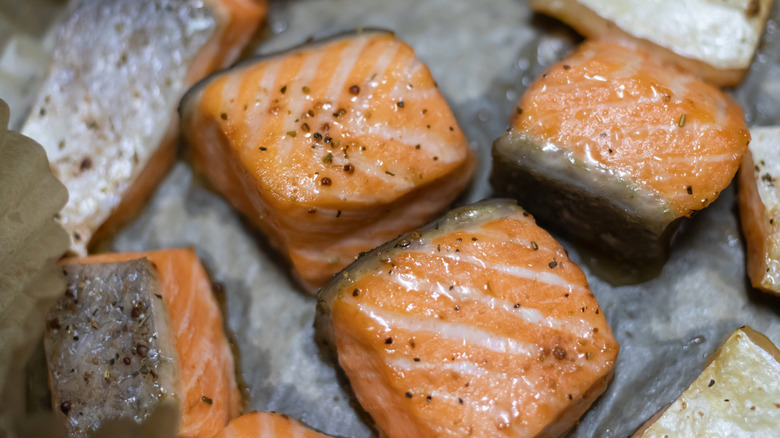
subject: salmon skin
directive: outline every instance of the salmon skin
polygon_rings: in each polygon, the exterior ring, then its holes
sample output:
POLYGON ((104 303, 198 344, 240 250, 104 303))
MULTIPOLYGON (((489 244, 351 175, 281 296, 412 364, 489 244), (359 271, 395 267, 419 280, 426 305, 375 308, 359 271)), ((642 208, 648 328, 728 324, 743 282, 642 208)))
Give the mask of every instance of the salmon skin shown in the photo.
MULTIPOLYGON (((117 277, 116 267, 138 260, 148 260, 161 285, 150 288, 128 276, 126 282, 129 290, 150 291, 154 308, 134 300, 102 318, 115 318, 124 323, 123 330, 136 337, 136 321, 146 321, 146 309, 152 309, 169 321, 169 330, 155 334, 158 342, 165 342, 171 357, 176 357, 176 363, 171 374, 165 380, 159 372, 156 384, 165 384, 169 397, 177 400, 181 416, 175 422, 180 437, 210 438, 239 414, 242 403, 235 376, 235 367, 231 349, 224 333, 221 314, 212 293, 210 282, 194 251, 184 249, 170 249, 140 253, 103 254, 77 259, 66 259, 63 263, 65 271, 99 269, 96 279, 117 277)), ((111 389, 139 370, 143 371, 141 360, 143 356, 136 344, 132 354, 123 352, 117 357, 98 360, 99 374, 93 373, 103 388, 111 389), (104 370, 117 379, 103 382, 104 370)), ((110 342, 115 337, 97 338, 94 331, 102 328, 100 319, 101 311, 96 314, 84 311, 73 316, 83 331, 77 340, 82 349, 97 348, 100 342, 110 342), (97 318, 98 329, 92 322, 97 318)), ((115 288, 106 287, 99 293, 111 295, 117 293, 115 288)), ((82 287, 81 281, 72 281, 70 288, 82 287)), ((139 401, 146 392, 135 390, 139 401)), ((104 400, 111 402, 113 393, 109 391, 104 400)), ((148 358, 154 350, 146 343, 148 358)), ((77 411, 62 413, 68 418, 77 411)), ((92 280, 86 279, 83 284, 90 285, 92 280)), ((59 318, 55 312, 50 318, 59 318)), ((50 368, 53 357, 50 353, 50 368)), ((57 326, 65 327, 60 321, 57 326)), ((77 350, 69 349, 70 354, 77 350)))
POLYGON ((229 425, 213 438, 327 438, 327 436, 319 433, 307 428, 286 415, 272 412, 254 412, 243 415, 231 421, 229 425))
POLYGON ((78 0, 73 3, 59 33, 53 53, 53 61, 22 132, 44 145, 55 176, 63 182, 69 191, 69 201, 57 218, 69 234, 71 252, 84 256, 90 242, 108 234, 139 211, 145 201, 174 162, 178 140, 177 104, 184 91, 206 75, 233 62, 265 14, 265 1, 247 0, 78 0))
POLYGON ((747 270, 752 286, 763 291, 780 295, 780 190, 777 185, 777 181, 780 176, 780 157, 777 152, 780 145, 780 127, 751 127, 752 142, 740 168, 738 180, 739 184, 738 199, 741 226, 745 237, 747 258, 747 270))
POLYGON ((509 131, 493 144, 494 166, 490 182, 498 193, 514 197, 544 224, 555 228, 563 234, 591 245, 615 260, 635 265, 659 264, 665 261, 672 236, 680 221, 711 204, 734 177, 750 139, 741 108, 726 94, 690 75, 660 63, 645 52, 608 42, 586 42, 566 59, 558 63, 532 84, 518 103, 509 131))
POLYGON ((736 86, 741 82, 748 70, 761 40, 774 0, 653 0, 531 0, 529 5, 535 11, 551 15, 570 25, 588 38, 620 40, 641 46, 658 57, 674 63, 716 85, 736 86))
POLYGON ((98 430, 108 422, 125 418, 141 423, 163 404, 171 404, 178 409, 175 384, 179 368, 178 355, 172 341, 168 315, 162 299, 158 298, 163 289, 152 263, 145 258, 126 262, 88 265, 71 265, 64 268, 68 286, 66 295, 59 300, 48 316, 48 325, 44 339, 47 356, 54 411, 63 416, 69 436, 80 437, 98 430))
POLYGON ((569 430, 609 383, 619 347, 581 270, 551 236, 536 225, 532 217, 510 200, 490 200, 456 209, 417 231, 405 234, 359 258, 319 292, 315 325, 319 342, 336 357, 361 405, 386 437, 417 437, 510 436, 514 437, 559 436, 569 430))
POLYGON ((466 185, 475 168, 475 156, 426 66, 415 57, 414 50, 387 31, 364 30, 340 35, 248 61, 205 80, 188 92, 181 104, 182 131, 191 151, 193 163, 218 190, 268 236, 272 244, 290 260, 295 274, 309 291, 321 286, 359 254, 428 221, 449 205, 466 185))

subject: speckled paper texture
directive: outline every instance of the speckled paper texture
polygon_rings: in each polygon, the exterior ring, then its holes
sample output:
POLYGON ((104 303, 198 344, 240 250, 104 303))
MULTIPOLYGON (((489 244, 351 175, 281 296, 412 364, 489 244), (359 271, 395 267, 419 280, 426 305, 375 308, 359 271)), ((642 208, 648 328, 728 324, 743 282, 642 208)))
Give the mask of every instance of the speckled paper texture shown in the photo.
MULTIPOLYGON (((371 432, 351 405, 348 394, 339 384, 335 370, 321 358, 313 336, 314 299, 296 289, 281 258, 227 203, 207 189, 184 162, 178 164, 137 220, 118 235, 111 246, 120 252, 193 245, 216 281, 221 284, 229 331, 239 352, 238 362, 249 409, 282 411, 328 434, 346 437, 371 437, 371 432)), ((572 437, 627 437, 653 414, 676 398, 699 373, 706 359, 735 328, 746 323, 780 344, 780 302, 750 289, 745 274, 744 246, 736 217, 733 188, 728 188, 710 208, 695 217, 672 251, 670 259, 658 277, 638 285, 613 287, 592 273, 587 262, 582 266, 621 346, 614 382, 586 415, 572 437)), ((530 13, 525 1, 419 0, 286 0, 272 3, 268 37, 258 48, 260 53, 276 51, 299 43, 311 36, 322 36, 348 29, 370 26, 389 28, 416 49, 418 56, 428 64, 481 161, 474 181, 459 204, 489 197, 490 143, 504 132, 517 99, 531 81, 570 49, 579 38, 559 22, 530 13)), ((780 8, 775 8, 759 53, 746 82, 735 91, 751 125, 780 124, 780 8)), ((577 248, 563 241, 575 261, 587 261, 577 248)))

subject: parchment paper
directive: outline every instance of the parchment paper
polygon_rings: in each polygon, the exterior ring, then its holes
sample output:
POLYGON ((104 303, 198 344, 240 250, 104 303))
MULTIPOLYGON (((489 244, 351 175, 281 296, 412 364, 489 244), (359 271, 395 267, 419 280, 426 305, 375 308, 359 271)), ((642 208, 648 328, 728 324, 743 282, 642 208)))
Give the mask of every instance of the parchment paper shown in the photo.
MULTIPOLYGON (((346 437, 366 437, 372 434, 350 405, 347 393, 339 386, 334 369, 319 357, 312 330, 315 301, 296 289, 278 255, 224 201, 193 176, 187 164, 179 162, 138 219, 117 236, 112 249, 123 251, 194 245, 215 281, 222 285, 228 329, 240 353, 238 361, 249 409, 281 411, 329 434, 346 437)), ((745 276, 743 243, 736 219, 733 190, 729 188, 714 205, 696 217, 678 243, 659 277, 638 285, 614 287, 592 274, 586 263, 582 266, 621 346, 614 382, 571 434, 577 437, 626 437, 655 412, 678 396, 700 371, 706 359, 735 328, 747 323, 780 344, 780 301, 749 289, 745 276)), ((527 84, 565 53, 579 39, 559 22, 531 14, 525 1, 424 0, 280 0, 271 5, 269 38, 258 48, 263 53, 296 45, 310 36, 320 36, 365 25, 389 28, 415 48, 419 56, 429 65, 481 162, 475 180, 460 204, 490 196, 488 182, 490 144, 508 127, 508 117, 527 84)), ((745 108, 749 124, 780 124, 780 8, 776 7, 760 52, 746 83, 734 93, 745 108)), ((586 261, 576 248, 564 242, 575 261, 586 261)))

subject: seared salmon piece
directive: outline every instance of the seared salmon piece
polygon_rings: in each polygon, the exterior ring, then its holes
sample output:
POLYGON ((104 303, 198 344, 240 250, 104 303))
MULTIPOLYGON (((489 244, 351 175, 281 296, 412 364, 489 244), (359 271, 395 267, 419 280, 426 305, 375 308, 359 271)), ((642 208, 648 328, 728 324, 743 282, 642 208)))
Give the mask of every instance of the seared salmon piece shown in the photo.
POLYGON ((651 52, 656 56, 678 65, 716 85, 736 86, 741 82, 748 70, 761 40, 774 0, 607 0, 531 0, 530 5, 535 11, 551 15, 570 25, 586 37, 619 40, 638 45, 651 52))
POLYGON ((755 127, 750 130, 753 138, 743 161, 738 178, 739 186, 738 199, 741 223, 747 246, 747 270, 753 287, 775 294, 780 294, 780 188, 776 185, 780 174, 780 127, 755 127))
POLYGON ((254 412, 243 415, 231 421, 228 426, 213 438, 326 438, 327 436, 311 430, 284 414, 263 412, 254 412))
POLYGON ((563 234, 590 244, 615 259, 637 265, 662 263, 666 258, 671 238, 681 220, 708 206, 728 185, 737 171, 750 139, 741 108, 726 94, 686 73, 660 63, 645 52, 606 42, 585 42, 572 54, 534 82, 521 99, 512 118, 510 130, 493 144, 494 169, 491 178, 493 186, 500 194, 514 197, 544 224, 555 228, 563 234))
POLYGON ((320 343, 336 356, 359 402, 385 436, 390 438, 488 436, 560 436, 570 429, 606 387, 612 375, 619 348, 581 269, 568 258, 565 250, 522 209, 510 200, 491 200, 455 209, 419 230, 403 235, 359 258, 319 292, 315 325, 320 343))
POLYGON ((212 437, 239 414, 242 403, 235 376, 234 358, 223 329, 222 318, 207 275, 194 252, 185 248, 137 253, 103 254, 77 259, 66 259, 61 263, 69 278, 69 291, 50 315, 46 343, 55 407, 71 426, 71 436, 81 436, 81 431, 98 428, 102 420, 127 416, 139 423, 154 410, 139 408, 156 400, 172 399, 179 405, 180 416, 175 423, 180 437, 212 437), (164 373, 151 367, 155 360, 166 367, 164 373), (66 384, 70 389, 68 395, 59 395, 58 388, 66 384), (109 410, 118 405, 122 407, 121 415, 109 410), (158 393, 135 381, 144 382, 158 393), (87 411, 94 413, 88 417, 80 414, 87 411), (142 281, 147 277, 155 281, 142 281))
POLYGON ((267 235, 273 245, 290 260, 295 273, 309 290, 322 286, 359 254, 428 221, 450 204, 466 185, 475 168, 475 156, 426 66, 415 55, 413 49, 388 32, 364 30, 323 40, 245 62, 201 82, 188 93, 181 103, 182 131, 192 153, 193 163, 229 201, 267 235))
POLYGON ((54 174, 67 186, 70 197, 58 220, 70 235, 72 252, 85 256, 90 242, 110 233, 123 222, 134 216, 174 162, 178 140, 178 123, 176 108, 181 97, 190 86, 208 74, 233 62, 254 32, 265 12, 265 0, 79 0, 74 3, 59 33, 50 69, 22 132, 44 145, 54 174))

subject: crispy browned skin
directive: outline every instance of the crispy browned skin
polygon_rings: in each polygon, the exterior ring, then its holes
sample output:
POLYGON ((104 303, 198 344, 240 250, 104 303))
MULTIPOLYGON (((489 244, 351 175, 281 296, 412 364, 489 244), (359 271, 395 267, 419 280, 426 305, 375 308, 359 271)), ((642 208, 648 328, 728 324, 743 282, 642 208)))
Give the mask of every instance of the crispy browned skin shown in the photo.
POLYGON ((272 243, 291 260, 296 273, 308 287, 320 287, 358 255, 429 220, 449 204, 465 186, 474 170, 474 155, 429 72, 410 47, 387 32, 365 31, 306 45, 293 50, 247 62, 198 85, 182 103, 182 130, 192 151, 194 165, 207 176, 213 185, 270 237, 272 243))

